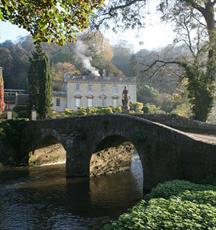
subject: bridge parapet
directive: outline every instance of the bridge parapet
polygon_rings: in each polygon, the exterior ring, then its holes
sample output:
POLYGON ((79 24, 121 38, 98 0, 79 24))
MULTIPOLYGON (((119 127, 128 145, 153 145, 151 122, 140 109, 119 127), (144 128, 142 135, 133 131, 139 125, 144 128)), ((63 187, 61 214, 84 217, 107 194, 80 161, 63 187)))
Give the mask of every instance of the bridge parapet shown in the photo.
POLYGON ((134 116, 142 118, 155 122, 161 123, 168 126, 184 131, 192 132, 197 133, 205 134, 214 135, 216 136, 216 124, 212 124, 195 120, 190 119, 182 117, 175 115, 155 114, 138 114, 134 115, 131 116, 134 116))

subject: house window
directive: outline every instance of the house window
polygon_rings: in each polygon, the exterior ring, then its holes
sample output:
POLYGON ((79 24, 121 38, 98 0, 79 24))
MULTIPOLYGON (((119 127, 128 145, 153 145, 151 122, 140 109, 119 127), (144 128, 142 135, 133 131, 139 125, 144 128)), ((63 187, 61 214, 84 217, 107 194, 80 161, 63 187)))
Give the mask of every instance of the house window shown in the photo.
POLYGON ((105 84, 102 84, 101 87, 101 92, 105 92, 105 84))
POLYGON ((90 83, 88 86, 88 91, 92 91, 92 85, 90 83))
POLYGON ((56 106, 58 106, 59 108, 60 104, 60 98, 56 98, 56 106))
POLYGON ((114 108, 117 107, 117 98, 113 98, 113 106, 114 108))
POLYGON ((118 86, 114 85, 113 88, 113 92, 114 94, 118 94, 118 86))
POLYGON ((102 98, 101 101, 101 105, 102 107, 106 107, 106 98, 102 98))
POLYGON ((87 105, 88 107, 92 107, 93 105, 93 98, 87 98, 87 105))
POLYGON ((79 98, 75 98, 75 105, 77 108, 81 106, 80 105, 81 99, 79 98))
POLYGON ((80 83, 76 83, 76 90, 79 91, 80 89, 80 83))

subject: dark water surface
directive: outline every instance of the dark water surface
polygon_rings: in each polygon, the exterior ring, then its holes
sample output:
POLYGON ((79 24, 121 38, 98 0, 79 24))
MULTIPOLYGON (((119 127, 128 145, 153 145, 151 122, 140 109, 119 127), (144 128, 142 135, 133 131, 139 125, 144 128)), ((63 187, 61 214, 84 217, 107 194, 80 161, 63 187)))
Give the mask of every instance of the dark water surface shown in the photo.
POLYGON ((42 230, 46 229, 53 230, 69 230, 100 229, 100 225, 110 220, 110 219, 118 216, 142 198, 142 167, 139 159, 135 158, 132 162, 131 171, 109 176, 102 176, 90 179, 65 179, 64 165, 49 166, 34 168, 11 168, 0 171, 0 230, 42 230))

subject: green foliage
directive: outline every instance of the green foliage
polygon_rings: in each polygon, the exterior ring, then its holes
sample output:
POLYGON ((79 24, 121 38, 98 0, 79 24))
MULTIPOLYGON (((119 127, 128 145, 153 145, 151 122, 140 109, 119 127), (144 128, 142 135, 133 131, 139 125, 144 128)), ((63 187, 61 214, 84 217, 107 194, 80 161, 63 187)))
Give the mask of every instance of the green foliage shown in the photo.
POLYGON ((143 107, 143 103, 141 102, 136 102, 134 103, 130 103, 130 111, 132 111, 136 113, 143 113, 143 109, 142 111, 143 107))
POLYGON ((116 107, 112 107, 113 114, 114 113, 121 113, 122 111, 122 107, 120 106, 116 107))
POLYGON ((161 10, 163 13, 163 19, 174 22, 176 23, 175 30, 178 35, 176 42, 184 43, 188 49, 189 54, 187 60, 183 59, 178 64, 184 69, 186 78, 188 79, 188 83, 187 87, 189 92, 188 96, 190 101, 193 115, 193 118, 197 120, 206 121, 212 108, 215 90, 216 68, 216 38, 215 34, 216 24, 210 22, 214 22, 216 1, 208 1, 208 4, 204 1, 187 0, 181 1, 174 0, 171 5, 169 1, 161 0, 161 10))
POLYGON ((7 146, 8 146, 7 152, 5 152, 5 155, 1 156, 4 158, 0 160, 2 163, 9 164, 16 164, 21 162, 22 160, 22 153, 19 152, 20 145, 21 141, 21 137, 22 131, 24 128, 26 124, 26 121, 24 120, 9 120, 0 123, 0 140, 7 146))
MULTIPOLYGON (((142 84, 138 84, 138 100, 148 105, 145 109, 146 113, 156 113, 159 111, 156 111, 158 107, 158 109, 167 113, 169 113, 173 110, 180 104, 185 104, 183 103, 186 102, 181 100, 181 95, 178 95, 178 97, 176 97, 178 90, 179 89, 176 89, 176 93, 170 94, 171 93, 159 92, 159 90, 149 85, 140 83, 142 84)), ((156 80, 160 81, 159 79, 156 80)))
POLYGON ((161 111, 160 107, 157 107, 157 106, 153 104, 148 103, 144 105, 143 110, 144 113, 153 114, 163 113, 165 112, 161 111))
POLYGON ((12 117, 21 118, 28 118, 29 117, 28 108, 25 106, 16 106, 15 108, 14 106, 13 112, 17 113, 16 114, 15 116, 12 117))
POLYGON ((178 105, 175 109, 171 111, 171 114, 175 114, 179 116, 188 118, 191 117, 190 107, 189 106, 185 104, 180 104, 182 105, 178 105))
POLYGON ((27 74, 29 66, 28 54, 27 53, 22 47, 17 44, 13 44, 13 43, 9 41, 5 41, 5 42, 0 44, 0 64, 3 68, 4 74, 4 82, 5 88, 15 89, 26 89, 27 87, 27 74))
POLYGON ((207 185, 197 184, 182 180, 176 180, 172 181, 169 181, 158 185, 157 187, 153 188, 150 194, 146 196, 147 199, 158 198, 163 198, 167 199, 171 197, 172 196, 177 196, 182 193, 188 190, 189 191, 198 191, 213 190, 213 188, 216 192, 216 187, 211 185, 207 185))
POLYGON ((214 88, 209 86, 209 84, 207 84, 205 73, 201 70, 199 66, 195 65, 187 65, 185 68, 188 80, 188 83, 189 99, 191 103, 192 107, 193 118, 197 120, 204 121, 208 120, 207 119, 213 104, 214 92, 214 88))
POLYGON ((171 181, 160 184, 155 188, 152 191, 148 196, 148 201, 141 201, 130 210, 111 223, 106 225, 101 229, 106 230, 120 230, 124 229, 143 230, 155 230, 162 229, 171 230, 175 229, 180 230, 191 229, 195 230, 216 229, 216 220, 215 216, 216 210, 216 186, 196 184, 185 181, 175 180, 176 181, 171 181))
MULTIPOLYGON (((215 207, 216 207, 216 188, 211 188, 215 190, 199 191, 186 191, 179 195, 178 197, 182 198, 180 199, 182 200, 186 200, 199 204, 209 204, 215 207)), ((200 189, 201 190, 205 188, 200 189)))
POLYGON ((74 111, 70 109, 65 109, 65 115, 68 116, 82 116, 89 115, 104 114, 115 113, 121 111, 121 108, 117 107, 118 108, 106 107, 91 107, 83 108, 85 107, 80 107, 75 111, 74 111))
POLYGON ((212 229, 216 228, 216 220, 215 215, 216 211, 216 207, 212 206, 208 204, 198 204, 190 201, 177 199, 172 198, 168 200, 161 198, 151 200, 147 203, 143 201, 137 205, 128 213, 124 214, 119 217, 118 221, 114 221, 111 225, 107 225, 102 229, 107 230, 120 230, 124 229, 143 230, 156 230, 160 229, 173 230, 183 230, 188 229, 199 230, 212 229))
POLYGON ((6 139, 14 146, 19 146, 20 142, 21 133, 26 124, 26 121, 24 120, 9 120, 7 121, 1 122, 1 138, 6 139))
POLYGON ((102 114, 117 113, 121 112, 121 107, 114 108, 110 107, 91 107, 83 108, 85 107, 80 107, 76 110, 74 110, 66 108, 64 112, 65 113, 61 113, 53 112, 53 116, 56 117, 65 117, 82 116, 91 115, 102 114))
POLYGON ((55 42, 61 45, 67 41, 75 40, 75 36, 78 32, 87 28, 90 23, 89 19, 94 10, 100 8, 104 2, 103 0, 97 0, 91 1, 87 0, 83 1, 75 0, 76 1, 64 0, 51 1, 37 0, 38 1, 32 0, 27 1, 25 0, 5 0, 0 2, 0 20, 7 20, 29 31, 33 37, 35 41, 40 42, 55 42))
POLYGON ((40 45, 36 45, 35 50, 32 55, 32 58, 30 59, 31 63, 28 80, 29 78, 29 96, 30 112, 35 106, 36 111, 37 111, 40 118, 45 118, 50 114, 51 100, 51 85, 50 68, 47 56, 46 55, 42 50, 40 45))
POLYGON ((127 44, 123 44, 121 43, 117 45, 113 48, 113 54, 112 63, 119 69, 123 72, 125 76, 130 77, 132 76, 132 69, 130 65, 131 64, 132 52, 130 48, 130 47, 127 46, 127 44))

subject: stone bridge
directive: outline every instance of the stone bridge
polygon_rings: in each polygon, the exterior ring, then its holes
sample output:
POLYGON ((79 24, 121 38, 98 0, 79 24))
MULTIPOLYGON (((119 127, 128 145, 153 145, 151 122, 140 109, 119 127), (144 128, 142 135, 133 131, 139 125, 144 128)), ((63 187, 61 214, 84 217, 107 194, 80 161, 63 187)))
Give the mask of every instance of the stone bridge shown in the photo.
POLYGON ((22 139, 21 148, 23 153, 27 153, 36 149, 41 140, 49 136, 55 137, 64 147, 67 153, 66 160, 66 177, 88 177, 91 157, 93 153, 108 147, 116 146, 126 141, 130 141, 134 146, 139 154, 143 169, 144 180, 143 184, 145 189, 149 189, 161 182, 173 179, 183 179, 197 181, 216 175, 216 144, 211 142, 205 141, 198 139, 192 135, 167 126, 138 117, 127 115, 96 115, 92 116, 87 116, 61 119, 38 121, 29 121, 22 134, 22 139))

